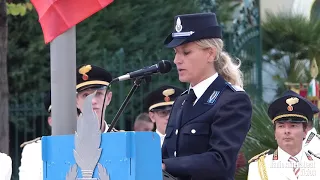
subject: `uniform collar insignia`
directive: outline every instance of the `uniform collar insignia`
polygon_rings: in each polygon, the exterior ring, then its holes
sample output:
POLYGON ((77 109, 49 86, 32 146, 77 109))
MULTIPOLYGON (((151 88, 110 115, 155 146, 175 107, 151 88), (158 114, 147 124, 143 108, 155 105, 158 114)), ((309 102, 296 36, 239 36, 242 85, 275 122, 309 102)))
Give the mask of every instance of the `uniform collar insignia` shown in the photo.
POLYGON ((208 104, 213 104, 216 100, 218 96, 220 93, 220 91, 213 91, 213 92, 207 101, 208 104))
POLYGON ((309 161, 312 161, 313 159, 310 154, 306 153, 305 153, 309 161))
POLYGON ((273 154, 273 160, 278 160, 278 150, 277 148, 273 154))

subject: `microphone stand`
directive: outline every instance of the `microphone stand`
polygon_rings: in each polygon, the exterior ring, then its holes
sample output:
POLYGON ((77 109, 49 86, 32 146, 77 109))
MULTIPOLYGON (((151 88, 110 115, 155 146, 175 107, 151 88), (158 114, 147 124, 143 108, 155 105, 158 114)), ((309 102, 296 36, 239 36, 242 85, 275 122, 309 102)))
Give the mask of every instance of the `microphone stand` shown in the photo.
POLYGON ((109 85, 106 86, 106 94, 105 92, 103 103, 101 113, 100 124, 100 128, 101 130, 103 119, 103 115, 102 117, 103 111, 105 111, 104 107, 106 99, 107 94, 109 89, 110 89, 110 87, 113 82, 112 80, 109 84, 109 85))
POLYGON ((120 116, 126 107, 129 102, 129 101, 133 94, 136 90, 141 84, 142 82, 146 77, 143 77, 135 79, 134 83, 130 91, 126 97, 124 101, 121 105, 117 113, 111 123, 107 131, 108 132, 110 132, 115 126, 118 121, 120 116))

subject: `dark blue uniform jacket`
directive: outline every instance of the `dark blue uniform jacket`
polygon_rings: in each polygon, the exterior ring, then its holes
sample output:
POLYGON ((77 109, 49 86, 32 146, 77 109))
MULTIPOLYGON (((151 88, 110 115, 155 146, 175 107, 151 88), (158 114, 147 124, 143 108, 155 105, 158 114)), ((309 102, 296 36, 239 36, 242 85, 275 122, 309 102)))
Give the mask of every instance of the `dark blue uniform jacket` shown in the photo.
POLYGON ((234 179, 237 156, 240 149, 250 128, 252 112, 252 107, 251 102, 247 94, 243 91, 238 91, 220 76, 218 76, 192 108, 185 112, 183 109, 183 104, 188 95, 188 92, 183 93, 180 97, 177 98, 173 106, 169 119, 166 131, 166 136, 162 148, 162 154, 163 162, 166 167, 166 171, 182 180, 230 180, 234 179))

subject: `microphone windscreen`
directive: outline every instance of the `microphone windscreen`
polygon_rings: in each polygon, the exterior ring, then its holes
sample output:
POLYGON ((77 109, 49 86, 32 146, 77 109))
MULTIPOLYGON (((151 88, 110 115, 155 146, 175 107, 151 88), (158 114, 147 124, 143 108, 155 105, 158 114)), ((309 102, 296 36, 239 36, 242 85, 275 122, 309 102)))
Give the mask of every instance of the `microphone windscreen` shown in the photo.
POLYGON ((165 60, 163 60, 158 63, 159 71, 159 72, 163 74, 166 73, 170 72, 172 68, 172 66, 170 62, 171 61, 165 60))

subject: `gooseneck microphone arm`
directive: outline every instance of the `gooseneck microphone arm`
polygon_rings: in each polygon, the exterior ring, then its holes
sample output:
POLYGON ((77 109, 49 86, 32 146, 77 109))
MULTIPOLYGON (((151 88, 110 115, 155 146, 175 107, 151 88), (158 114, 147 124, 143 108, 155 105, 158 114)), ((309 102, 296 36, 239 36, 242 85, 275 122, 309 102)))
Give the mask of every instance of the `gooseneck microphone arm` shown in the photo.
MULTIPOLYGON (((109 87, 111 83, 116 82, 122 81, 130 79, 135 79, 132 87, 129 93, 122 104, 114 118, 111 123, 107 131, 108 132, 110 132, 115 126, 121 114, 124 110, 129 102, 129 101, 133 94, 140 85, 143 80, 147 80, 153 74, 162 73, 160 74, 168 73, 172 68, 170 61, 164 60, 162 60, 156 64, 148 67, 143 68, 133 72, 128 73, 125 75, 120 76, 116 78, 115 78, 110 82, 109 87)), ((107 92, 104 97, 103 108, 104 106, 107 92)), ((101 129, 102 121, 102 117, 104 116, 101 116, 101 123, 100 127, 101 129)))
POLYGON ((137 78, 134 82, 134 83, 130 91, 126 97, 124 101, 121 105, 115 116, 110 125, 107 131, 108 132, 109 132, 114 128, 118 121, 120 116, 126 107, 129 102, 129 101, 136 90, 140 85, 141 83, 145 78, 146 77, 140 77, 142 78, 137 78))
POLYGON ((141 69, 134 71, 118 77, 112 80, 115 81, 122 81, 130 79, 135 79, 137 78, 149 76, 155 74, 160 73, 162 74, 167 73, 172 69, 172 65, 171 65, 170 61, 166 60, 163 60, 159 62, 158 63, 148 67, 145 67, 141 69))

